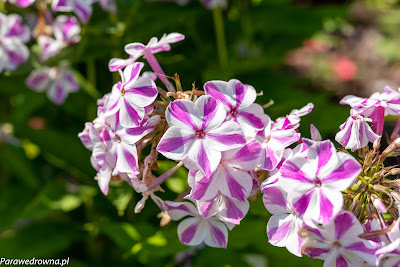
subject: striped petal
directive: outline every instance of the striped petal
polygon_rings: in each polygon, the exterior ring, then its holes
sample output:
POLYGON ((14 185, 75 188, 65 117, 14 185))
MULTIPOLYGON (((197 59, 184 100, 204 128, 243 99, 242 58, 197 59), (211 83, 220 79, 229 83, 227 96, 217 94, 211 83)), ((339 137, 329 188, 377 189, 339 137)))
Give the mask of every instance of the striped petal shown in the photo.
POLYGON ((225 151, 230 149, 239 147, 243 146, 246 142, 242 131, 240 126, 236 123, 232 121, 228 121, 223 123, 217 128, 211 130, 207 132, 205 140, 209 143, 212 148, 218 151, 225 151))
POLYGON ((232 167, 244 170, 249 171, 253 170, 258 164, 260 160, 261 154, 261 145, 256 140, 252 140, 252 141, 248 143, 242 147, 229 150, 222 153, 222 156, 225 162, 229 162, 229 165, 232 167))
POLYGON ((207 176, 211 176, 211 173, 215 171, 221 159, 221 152, 214 150, 209 143, 205 140, 201 139, 197 139, 192 145, 189 150, 187 154, 188 158, 194 162, 202 173, 207 176))
POLYGON ((198 213, 196 207, 190 202, 181 202, 165 201, 165 203, 168 213, 172 220, 176 221, 181 219, 186 216, 196 216, 198 213))
POLYGON ((198 218, 187 218, 180 223, 177 230, 178 232, 179 240, 184 244, 191 246, 196 246, 200 244, 204 241, 205 236, 207 232, 204 230, 205 226, 204 227, 205 221, 202 220, 198 218))
POLYGON ((198 131, 200 124, 200 116, 199 111, 195 109, 193 102, 186 100, 176 100, 170 104, 167 109, 165 113, 166 119, 170 126, 177 126, 183 129, 191 131, 198 131))
POLYGON ((139 172, 136 146, 127 144, 120 142, 117 146, 116 153, 117 151, 117 159, 116 166, 115 168, 120 172, 122 172, 138 174, 139 172))
POLYGON ((206 232, 205 231, 204 241, 206 245, 213 247, 226 248, 228 239, 228 232, 227 228, 222 222, 215 220, 209 219, 208 221, 207 219, 208 228, 206 232))
POLYGON ((155 84, 151 79, 145 77, 141 77, 136 80, 136 81, 133 86, 128 88, 127 86, 125 89, 125 99, 126 99, 132 104, 140 107, 144 107, 148 106, 153 103, 156 98, 158 93, 157 88, 155 84))
MULTIPOLYGON (((189 150, 193 145, 196 140, 193 133, 185 130, 178 127, 172 126, 165 133, 161 139, 157 147, 157 151, 164 155, 166 157, 173 160, 182 160, 186 158, 189 150)), ((197 157, 193 160, 197 162, 197 157)))

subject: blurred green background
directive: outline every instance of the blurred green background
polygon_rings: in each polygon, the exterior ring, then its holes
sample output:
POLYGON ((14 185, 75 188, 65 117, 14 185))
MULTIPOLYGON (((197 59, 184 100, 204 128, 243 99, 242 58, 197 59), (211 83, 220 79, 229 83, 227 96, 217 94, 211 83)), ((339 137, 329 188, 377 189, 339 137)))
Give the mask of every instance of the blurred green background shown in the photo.
MULTIPOLYGON (((204 247, 187 247, 179 243, 176 231, 177 221, 160 228, 159 209, 150 200, 139 215, 132 211, 141 197, 125 183, 111 184, 109 196, 103 196, 93 178, 96 172, 90 165, 90 152, 84 148, 77 136, 86 121, 92 121, 96 115, 96 99, 109 92, 118 77, 109 73, 107 63, 113 57, 126 57, 123 46, 132 42, 147 43, 152 36, 161 37, 163 33, 178 32, 186 36, 185 40, 172 46, 171 51, 156 54, 167 75, 179 74, 184 89, 189 91, 194 81, 199 88, 210 79, 228 80, 234 77, 264 93, 256 101, 263 105, 273 100, 274 104, 265 111, 273 120, 288 113, 313 101, 315 107, 311 114, 303 118, 300 130, 304 137, 309 137, 309 124, 314 124, 325 138, 332 138, 349 113, 349 109, 337 103, 346 94, 368 95, 386 84, 397 86, 400 82, 398 47, 400 43, 400 7, 397 0, 344 1, 336 0, 234 0, 222 11, 227 48, 227 64, 221 64, 218 57, 213 11, 205 9, 198 1, 191 1, 183 7, 175 3, 131 0, 117 0, 118 15, 109 15, 96 6, 88 24, 82 27, 82 40, 76 45, 68 48, 47 63, 55 66, 61 59, 70 61, 79 78, 81 90, 69 96, 64 105, 56 106, 43 94, 32 92, 23 83, 35 64, 39 48, 33 44, 31 60, 14 72, 0 73, 0 257, 19 258, 70 258, 70 266, 141 266, 322 266, 322 261, 296 257, 283 248, 272 247, 269 243, 265 232, 268 216, 259 195, 251 204, 249 214, 230 232, 227 250, 204 247)), ((187 171, 182 168, 163 185, 166 193, 156 193, 164 199, 173 200, 188 188, 186 181, 187 171)), ((35 11, 34 7, 22 10, 8 4, 2 4, 2 12, 27 14, 35 11)), ((161 160, 159 174, 171 167, 171 162, 161 160)))

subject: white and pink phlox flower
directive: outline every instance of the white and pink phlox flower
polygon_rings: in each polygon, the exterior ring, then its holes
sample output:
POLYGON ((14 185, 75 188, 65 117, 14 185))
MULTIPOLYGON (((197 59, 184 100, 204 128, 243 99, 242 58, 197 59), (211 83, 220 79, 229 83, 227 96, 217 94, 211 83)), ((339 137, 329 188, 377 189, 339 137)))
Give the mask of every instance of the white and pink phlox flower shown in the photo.
POLYGON ((243 146, 246 142, 241 129, 239 125, 232 121, 225 121, 226 113, 221 103, 210 96, 200 96, 195 103, 188 100, 176 100, 169 105, 165 114, 168 123, 170 127, 162 137, 156 149, 166 157, 175 160, 183 160, 187 158, 193 162, 200 170, 204 175, 209 177, 217 168, 221 161, 221 152, 231 149, 243 146))
POLYGON ((92 0, 53 0, 52 3, 51 7, 53 11, 70 12, 74 12, 82 22, 86 23, 89 19, 92 13, 92 0))
POLYGON ((212 199, 204 201, 202 200, 197 202, 199 213, 202 217, 206 219, 215 216, 219 219, 225 223, 230 230, 236 225, 240 224, 240 222, 246 215, 249 209, 249 202, 247 199, 243 202, 237 200, 226 196, 220 193, 218 193, 216 197, 212 199))
POLYGON ((171 218, 176 221, 188 216, 191 216, 181 221, 177 229, 179 238, 182 243, 191 246, 197 246, 204 242, 207 245, 213 247, 222 247, 226 248, 228 239, 228 230, 226 225, 215 217, 204 218, 199 214, 198 210, 194 204, 189 202, 179 202, 165 201, 168 213, 171 218))
POLYGON ((161 51, 168 51, 171 49, 170 44, 178 42, 184 39, 184 35, 177 33, 171 33, 167 35, 165 33, 159 41, 156 37, 152 37, 147 45, 140 43, 132 43, 125 46, 125 51, 131 56, 127 59, 114 58, 109 61, 109 71, 114 72, 124 68, 133 63, 139 58, 144 55, 145 50, 149 51, 153 54, 157 53, 161 51))
POLYGON ((290 125, 294 126, 299 124, 301 120, 301 117, 307 115, 312 111, 314 107, 313 103, 308 103, 308 104, 300 109, 295 109, 290 112, 290 114, 284 117, 280 117, 276 119, 277 128, 278 127, 282 128, 286 128, 290 125))
POLYGON ((284 152, 286 148, 300 139, 300 134, 296 132, 298 125, 294 125, 290 124, 285 126, 285 128, 281 128, 282 124, 276 124, 268 117, 267 125, 263 130, 258 132, 256 136, 256 140, 260 141, 262 148, 262 152, 261 159, 259 164, 259 168, 270 171, 276 168, 282 158, 284 152))
POLYGON ((288 200, 299 215, 308 223, 315 223, 328 224, 337 213, 341 210, 343 203, 343 197, 341 191, 345 190, 354 183, 361 170, 360 164, 349 154, 342 152, 337 152, 331 141, 327 140, 320 142, 312 142, 307 151, 306 158, 302 156, 293 156, 285 161, 279 171, 279 183, 283 190, 288 193, 288 200))
POLYGON ((235 199, 241 202, 245 202, 251 192, 253 185, 253 180, 249 172, 253 170, 257 165, 259 161, 261 153, 261 146, 255 139, 239 149, 238 148, 222 152, 220 162, 215 171, 209 176, 205 175, 201 172, 196 172, 194 184, 189 198, 197 200, 206 201, 215 198, 219 192, 225 196, 235 199))
POLYGON ((56 104, 60 105, 64 103, 69 93, 76 92, 79 90, 79 86, 72 72, 69 68, 59 67, 53 67, 51 68, 46 67, 36 70, 32 71, 26 80, 26 86, 38 92, 42 92, 47 91, 47 95, 50 100, 56 104))
MULTIPOLYGON (((11 3, 19 7, 24 8, 29 6, 35 2, 37 0, 8 0, 11 3)), ((3 0, 1 0, 4 2, 7 0, 3 0)))
POLYGON ((136 143, 153 130, 155 126, 159 121, 159 116, 154 116, 148 119, 143 120, 141 124, 137 127, 127 129, 121 126, 118 121, 118 116, 114 116, 114 120, 109 120, 104 123, 99 120, 95 123, 87 123, 83 132, 78 135, 84 144, 88 149, 93 151, 91 161, 94 168, 98 171, 97 178, 100 188, 105 195, 108 193, 111 176, 120 175, 135 175, 139 173, 137 149, 136 148, 136 143))
POLYGON ((145 116, 145 107, 153 103, 156 98, 158 93, 156 85, 151 79, 144 77, 138 77, 144 65, 143 63, 136 63, 127 67, 124 71, 120 71, 120 74, 122 81, 115 84, 109 97, 105 104, 105 116, 109 116, 114 114, 119 111, 119 121, 122 126, 128 128, 138 126, 145 116))
POLYGON ((347 149, 351 149, 351 151, 356 151, 354 150, 360 149, 368 145, 369 142, 373 143, 376 139, 380 137, 380 136, 374 133, 368 123, 373 120, 364 117, 353 112, 348 118, 340 127, 341 130, 335 135, 335 140, 347 149))
POLYGON ((26 61, 29 57, 29 50, 24 43, 28 42, 31 37, 31 33, 28 27, 22 25, 22 18, 18 15, 14 14, 6 15, 0 12, 0 73, 4 70, 14 70, 22 63, 26 61))
POLYGON ((231 79, 229 82, 221 81, 210 81, 205 84, 204 89, 207 94, 221 101, 227 112, 227 120, 232 120, 238 123, 242 128, 245 135, 253 139, 257 131, 262 130, 265 126, 269 119, 260 105, 254 103, 257 96, 255 89, 250 85, 243 84, 239 81, 235 79, 231 79))
POLYGON ((377 265, 381 267, 385 267, 400 266, 400 220, 397 220, 394 225, 392 229, 388 234, 391 242, 388 245, 381 248, 377 251, 376 250, 377 261, 377 265))
POLYGON ((397 116, 400 115, 400 105, 394 100, 398 97, 392 93, 388 93, 388 91, 381 93, 377 92, 373 94, 368 98, 363 98, 351 95, 344 97, 340 102, 340 104, 346 104, 351 106, 353 110, 364 116, 372 119, 372 127, 375 133, 379 135, 382 135, 384 121, 384 117, 388 115, 393 115, 397 116))
POLYGON ((316 229, 308 227, 303 228, 301 231, 304 238, 302 249, 303 253, 313 258, 317 258, 325 260, 323 267, 334 266, 340 267, 349 266, 362 266, 364 262, 366 262, 371 265, 375 265, 376 260, 375 253, 377 248, 377 244, 371 241, 359 238, 359 235, 363 233, 363 228, 355 216, 350 212, 342 210, 329 224, 316 229))
POLYGON ((38 43, 41 48, 42 52, 41 56, 41 60, 45 60, 56 55, 64 48, 68 46, 76 43, 80 41, 80 33, 81 29, 78 20, 73 16, 65 16, 61 15, 56 18, 52 25, 53 34, 55 38, 48 36, 44 35, 38 36, 38 43))
POLYGON ((263 194, 263 201, 266 208, 272 215, 269 220, 267 226, 267 233, 269 241, 272 245, 280 247, 286 247, 288 251, 297 256, 301 256, 301 250, 302 238, 297 234, 303 224, 303 220, 298 215, 291 205, 287 200, 287 193, 281 189, 280 185, 272 181, 273 182, 266 180, 261 187, 261 191, 263 194))

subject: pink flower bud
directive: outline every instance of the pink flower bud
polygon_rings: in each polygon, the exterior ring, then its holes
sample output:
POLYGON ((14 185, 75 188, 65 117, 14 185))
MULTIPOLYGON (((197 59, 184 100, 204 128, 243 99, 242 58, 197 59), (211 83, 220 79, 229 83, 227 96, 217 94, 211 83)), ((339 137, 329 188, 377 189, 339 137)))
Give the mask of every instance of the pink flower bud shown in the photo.
POLYGON ((375 208, 382 213, 386 213, 387 211, 387 210, 383 202, 382 201, 377 195, 373 194, 371 196, 372 202, 375 208))

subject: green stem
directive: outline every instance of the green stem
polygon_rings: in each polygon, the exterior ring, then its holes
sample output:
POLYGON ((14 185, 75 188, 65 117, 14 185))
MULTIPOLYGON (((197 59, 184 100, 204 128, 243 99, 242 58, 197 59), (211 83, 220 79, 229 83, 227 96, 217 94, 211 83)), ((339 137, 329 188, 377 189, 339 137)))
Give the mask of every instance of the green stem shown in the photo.
POLYGON ((96 87, 96 69, 94 60, 92 59, 87 61, 87 74, 88 80, 95 89, 96 87))
POLYGON ((227 51, 225 35, 223 16, 221 7, 217 6, 219 7, 214 8, 213 11, 213 16, 217 46, 218 50, 219 62, 222 69, 226 69, 228 65, 227 51))

